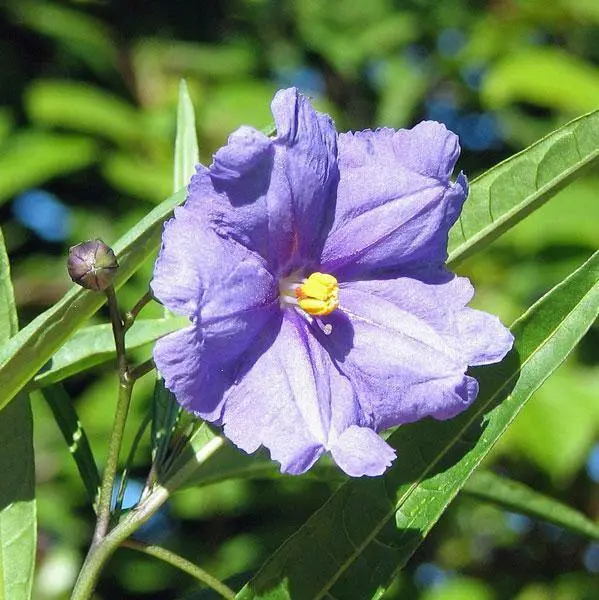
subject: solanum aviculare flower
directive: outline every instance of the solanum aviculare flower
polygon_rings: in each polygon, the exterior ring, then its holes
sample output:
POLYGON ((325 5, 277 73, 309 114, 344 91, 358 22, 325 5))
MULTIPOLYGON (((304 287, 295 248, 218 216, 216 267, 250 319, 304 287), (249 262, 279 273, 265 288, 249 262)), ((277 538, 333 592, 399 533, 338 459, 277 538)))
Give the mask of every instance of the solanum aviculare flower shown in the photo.
POLYGON ((314 111, 308 100, 294 89, 278 91, 271 105, 278 133, 273 139, 250 127, 240 127, 216 154, 210 167, 199 166, 189 186, 187 200, 166 225, 152 283, 155 296, 174 312, 190 317, 190 326, 158 340, 154 353, 157 367, 180 404, 200 417, 222 426, 226 436, 248 453, 264 445, 285 473, 305 473, 326 450, 349 476, 381 475, 396 456, 378 432, 429 416, 439 419, 451 418, 469 406, 478 393, 478 382, 466 374, 468 366, 498 362, 512 346, 512 336, 496 317, 467 307, 474 290, 467 279, 455 276, 445 268, 448 230, 458 217, 467 193, 467 181, 461 173, 454 182, 450 177, 459 153, 458 138, 439 123, 424 122, 409 130, 382 129, 338 135, 330 118, 314 111))

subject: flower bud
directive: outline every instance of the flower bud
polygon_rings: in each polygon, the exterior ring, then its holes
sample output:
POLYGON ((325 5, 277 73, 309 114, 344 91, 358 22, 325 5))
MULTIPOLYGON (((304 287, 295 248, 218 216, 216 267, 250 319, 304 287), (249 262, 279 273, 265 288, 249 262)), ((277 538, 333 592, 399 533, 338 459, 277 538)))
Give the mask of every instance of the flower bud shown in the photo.
POLYGON ((118 268, 118 264, 113 250, 100 239, 96 239, 80 243, 70 248, 67 267, 70 276, 73 281, 84 288, 102 292, 111 285, 118 268))

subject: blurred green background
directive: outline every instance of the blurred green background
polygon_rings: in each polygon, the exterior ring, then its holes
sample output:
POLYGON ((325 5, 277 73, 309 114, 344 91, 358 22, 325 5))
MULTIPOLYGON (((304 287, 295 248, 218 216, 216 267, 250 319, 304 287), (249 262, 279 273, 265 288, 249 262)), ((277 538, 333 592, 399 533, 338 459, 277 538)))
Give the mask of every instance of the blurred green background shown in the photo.
MULTIPOLYGON (((463 151, 458 167, 472 177, 579 114, 599 107, 599 3, 595 0, 443 0, 258 0, 148 1, 86 0, 59 1, 4 0, 0 5, 0 215, 11 261, 21 326, 61 297, 70 285, 63 262, 69 245, 98 236, 110 244, 172 191, 172 161, 178 82, 185 76, 196 108, 201 159, 204 163, 240 123, 263 127, 271 122, 269 103, 275 89, 295 84, 335 117, 339 130, 382 126, 407 127, 422 119, 438 119, 460 135, 463 151)), ((599 547, 560 529, 459 496, 385 597, 431 600, 562 600, 599 598, 599 547)), ((236 587, 330 495, 331 486, 304 478, 285 477, 274 481, 234 481, 180 492, 144 535, 179 552, 236 587)), ((494 453, 489 466, 576 507, 595 520, 599 519, 599 328, 593 328, 570 359, 532 399, 494 453)), ((589 255, 599 240, 599 174, 596 170, 574 184, 488 249, 462 265, 459 272, 472 278, 478 290, 475 305, 497 313, 507 324, 589 255)), ((41 545, 35 599, 66 599, 92 531, 92 515, 75 468, 43 398, 33 396, 41 545)), ((122 549, 111 562, 96 595, 100 598, 207 598, 188 577, 145 556, 122 549)), ((66 383, 101 462, 116 396, 112 364, 66 383)), ((149 406, 152 381, 147 377, 136 390, 125 449, 149 406)), ((119 294, 123 307, 130 307, 145 290, 153 268, 149 262, 119 294)), ((138 453, 135 474, 143 480, 148 466, 148 443, 138 453)), ((147 309, 143 316, 160 315, 158 306, 147 309)))

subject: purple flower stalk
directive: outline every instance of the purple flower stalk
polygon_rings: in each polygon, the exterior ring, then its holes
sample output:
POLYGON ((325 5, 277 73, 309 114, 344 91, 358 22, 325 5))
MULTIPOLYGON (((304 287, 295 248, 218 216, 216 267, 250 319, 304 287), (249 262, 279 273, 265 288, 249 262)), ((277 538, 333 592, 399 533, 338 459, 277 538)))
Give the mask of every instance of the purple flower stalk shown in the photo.
POLYGON ((190 317, 190 326, 158 340, 154 353, 157 368, 183 407, 204 419, 222 426, 226 437, 250 454, 264 444, 285 473, 305 473, 326 450, 349 476, 381 475, 395 458, 395 452, 377 433, 388 428, 425 418, 448 419, 467 409, 478 393, 477 381, 464 373, 469 366, 499 362, 510 349, 514 338, 495 316, 466 307, 474 294, 470 282, 446 270, 448 231, 458 217, 467 193, 467 180, 461 173, 453 183, 450 177, 459 153, 458 138, 437 122, 424 122, 409 130, 383 130, 338 134, 329 116, 315 112, 307 99, 294 89, 278 91, 271 104, 278 135, 273 139, 250 127, 240 127, 216 154, 209 169, 200 164, 189 186, 187 201, 166 224, 152 284, 154 295, 172 311, 190 317))

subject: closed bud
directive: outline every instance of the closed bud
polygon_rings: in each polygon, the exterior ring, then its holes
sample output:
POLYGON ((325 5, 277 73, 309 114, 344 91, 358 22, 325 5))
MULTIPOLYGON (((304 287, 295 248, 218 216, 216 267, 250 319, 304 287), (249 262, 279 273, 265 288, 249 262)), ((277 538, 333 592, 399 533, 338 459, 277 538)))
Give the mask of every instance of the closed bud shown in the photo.
POLYGON ((103 291, 111 285, 119 265, 113 250, 100 239, 96 239, 80 243, 70 248, 67 268, 70 276, 73 281, 84 288, 96 291, 103 291))

